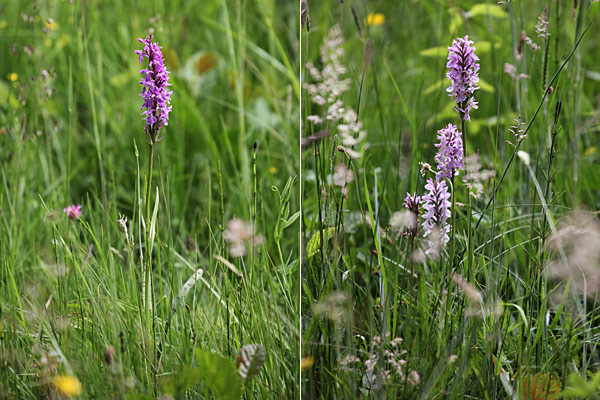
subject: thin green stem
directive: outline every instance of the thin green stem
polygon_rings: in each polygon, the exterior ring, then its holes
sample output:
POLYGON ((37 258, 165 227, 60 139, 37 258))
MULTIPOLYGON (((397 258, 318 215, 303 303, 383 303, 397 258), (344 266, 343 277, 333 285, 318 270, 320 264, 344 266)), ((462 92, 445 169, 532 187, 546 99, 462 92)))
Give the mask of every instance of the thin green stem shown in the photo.
POLYGON ((150 197, 152 182, 153 159, 154 149, 154 142, 151 138, 149 142, 149 149, 148 170, 146 182, 146 198, 145 202, 146 212, 146 224, 145 222, 146 230, 145 240, 146 248, 146 258, 144 274, 145 277, 144 282, 144 296, 146 320, 149 333, 151 330, 150 307, 150 292, 151 284, 150 286, 151 257, 152 249, 150 248, 150 208, 151 210, 150 201, 150 197))

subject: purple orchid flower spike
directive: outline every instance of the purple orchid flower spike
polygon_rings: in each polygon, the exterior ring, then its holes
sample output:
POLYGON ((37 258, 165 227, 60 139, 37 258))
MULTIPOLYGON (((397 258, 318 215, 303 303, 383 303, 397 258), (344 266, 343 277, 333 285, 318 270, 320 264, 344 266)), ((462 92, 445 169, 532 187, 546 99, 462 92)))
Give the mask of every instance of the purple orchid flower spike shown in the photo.
POLYGON ((144 76, 139 83, 143 85, 142 96, 144 102, 141 108, 146 122, 145 131, 148 135, 149 143, 153 143, 159 140, 158 133, 162 127, 168 125, 169 114, 172 108, 170 104, 172 91, 166 89, 171 85, 168 81, 168 72, 163 61, 162 48, 158 44, 152 42, 153 35, 151 34, 145 39, 138 39, 144 46, 144 50, 136 50, 135 52, 139 57, 140 64, 144 61, 144 57, 148 59, 148 66, 139 72, 144 76))
POLYGON ((455 109, 461 114, 461 118, 468 122, 470 119, 469 110, 478 108, 473 96, 475 90, 480 89, 477 85, 479 78, 478 74, 480 67, 477 62, 479 59, 475 54, 475 48, 473 45, 473 41, 469 40, 468 35, 463 38, 457 38, 453 41, 452 46, 448 48, 449 52, 447 66, 448 69, 447 76, 452 82, 451 86, 446 89, 450 96, 453 97, 456 103, 455 109))
POLYGON ((438 170, 437 175, 439 177, 451 178, 454 176, 458 175, 459 169, 463 169, 463 144, 461 132, 459 132, 456 126, 452 124, 448 124, 447 126, 439 130, 437 138, 440 142, 434 145, 438 148, 438 152, 435 157, 435 161, 439 164, 437 166, 438 170))
POLYGON ((450 225, 446 222, 451 215, 450 208, 451 204, 449 200, 451 196, 445 181, 437 178, 434 180, 429 178, 424 188, 429 192, 422 197, 424 213, 423 220, 424 236, 429 238, 429 248, 425 254, 436 253, 450 240, 448 234, 450 230, 450 225))

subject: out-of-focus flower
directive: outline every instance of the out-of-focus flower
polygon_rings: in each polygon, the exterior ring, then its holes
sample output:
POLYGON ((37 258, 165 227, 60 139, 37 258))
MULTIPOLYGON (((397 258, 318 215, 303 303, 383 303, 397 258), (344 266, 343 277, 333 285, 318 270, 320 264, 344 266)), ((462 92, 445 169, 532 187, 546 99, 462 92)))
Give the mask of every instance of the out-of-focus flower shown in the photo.
POLYGON ((367 25, 372 26, 380 26, 384 24, 386 19, 384 14, 380 13, 371 13, 367 15, 366 21, 365 21, 367 25))
POLYGON ((142 96, 144 103, 141 109, 145 115, 144 119, 146 122, 146 131, 154 142, 157 138, 158 131, 164 126, 168 125, 169 114, 173 108, 169 105, 172 92, 166 89, 171 85, 168 81, 168 72, 163 61, 162 48, 158 44, 152 42, 153 35, 151 34, 145 39, 138 39, 144 46, 144 50, 136 50, 135 52, 139 57, 140 64, 143 62, 144 58, 148 58, 148 66, 139 72, 145 76, 139 83, 143 85, 142 96))
POLYGON ((400 232, 404 232, 412 236, 416 236, 417 220, 417 214, 416 214, 409 210, 405 210, 394 212, 391 217, 389 224, 396 233, 400 232))
POLYGON ((47 18, 49 19, 45 22, 45 26, 49 31, 53 31, 57 29, 58 28, 58 24, 51 18, 47 18))
POLYGON ((600 225, 595 214, 579 210, 570 213, 559 226, 557 232, 548 237, 547 248, 553 251, 553 258, 546 268, 549 277, 557 279, 571 279, 574 287, 581 293, 593 298, 600 295, 600 225))
POLYGON ((315 315, 329 319, 336 322, 345 322, 351 320, 352 316, 349 302, 351 297, 348 293, 341 291, 333 291, 323 297, 314 307, 314 311, 315 315))
POLYGON ((423 219, 424 236, 429 238, 429 248, 425 254, 435 253, 434 250, 439 249, 450 240, 448 234, 450 227, 446 220, 451 216, 450 209, 450 194, 444 180, 429 178, 424 188, 429 192, 422 197, 424 210, 423 219), (439 234, 439 240, 435 240, 437 235, 439 234))
POLYGON ((340 361, 340 365, 344 367, 349 366, 349 365, 358 363, 360 360, 360 359, 352 354, 348 354, 340 361))
POLYGON ((224 240, 229 244, 229 254, 233 257, 241 257, 247 254, 247 250, 246 243, 250 246, 257 246, 264 243, 264 236, 255 234, 253 224, 234 218, 229 221, 223 235, 224 240))
POLYGON ((517 75, 517 68, 513 65, 509 63, 504 63, 504 72, 510 76, 511 76, 511 78, 515 79, 517 75))
POLYGON ((417 235, 419 215, 420 215, 420 209, 422 198, 415 193, 411 194, 407 192, 403 205, 408 210, 401 212, 395 212, 392 216, 390 223, 391 226, 396 229, 406 229, 405 233, 413 237, 417 235))
POLYGON ((522 74, 517 74, 517 68, 513 65, 509 63, 505 63, 504 66, 504 72, 514 79, 526 79, 530 78, 530 76, 526 74, 520 73, 522 74))
POLYGON ((79 203, 78 205, 71 205, 65 208, 64 209, 63 211, 67 214, 69 218, 74 220, 79 218, 81 216, 82 212, 82 207, 79 203))
POLYGON ((58 375, 53 380, 53 384, 59 393, 70 398, 72 397, 79 396, 82 392, 82 385, 80 381, 74 376, 68 375, 58 375))
POLYGON ((481 170, 480 157, 479 153, 477 152, 465 157, 464 162, 465 174, 462 179, 463 182, 469 191, 470 196, 476 199, 480 198, 483 193, 483 188, 482 181, 485 182, 495 175, 493 170, 481 170))
POLYGON ((456 361, 459 358, 458 355, 453 354, 448 357, 447 364, 449 365, 456 361))
POLYGON ((420 377, 416 370, 412 370, 408 375, 407 380, 410 385, 414 386, 418 386, 420 382, 420 377))
POLYGON ((334 185, 343 187, 354 180, 354 172, 344 164, 338 164, 335 168, 335 172, 331 177, 330 175, 329 184, 333 183, 334 185))
POLYGON ((16 81, 17 79, 18 81, 18 74, 14 72, 13 72, 9 74, 8 75, 8 80, 12 82, 16 81))
POLYGON ((452 82, 451 86, 446 89, 450 96, 454 98, 456 104, 455 108, 460 112, 461 116, 465 120, 470 120, 469 110, 478 108, 473 96, 475 90, 480 89, 477 85, 479 78, 478 74, 480 67, 477 62, 479 59, 475 54, 474 42, 468 39, 468 35, 463 38, 456 38, 448 49, 449 50, 448 61, 446 66, 448 69, 447 76, 452 82))
POLYGON ((483 297, 479 291, 470 283, 466 281, 463 277, 457 274, 453 274, 452 279, 457 285, 468 299, 475 305, 479 305, 483 303, 483 297))
POLYGON ((452 124, 448 124, 445 128, 440 129, 437 136, 439 143, 434 144, 438 149, 435 159, 438 164, 437 166, 438 170, 437 175, 440 177, 450 178, 459 174, 459 169, 463 169, 463 144, 462 137, 456 126, 452 124))
POLYGON ((312 356, 308 356, 301 359, 301 370, 303 371, 307 370, 313 366, 314 364, 314 359, 312 356))
POLYGON ((104 355, 105 364, 110 365, 113 363, 116 351, 115 350, 114 346, 110 345, 108 345, 105 350, 104 355))

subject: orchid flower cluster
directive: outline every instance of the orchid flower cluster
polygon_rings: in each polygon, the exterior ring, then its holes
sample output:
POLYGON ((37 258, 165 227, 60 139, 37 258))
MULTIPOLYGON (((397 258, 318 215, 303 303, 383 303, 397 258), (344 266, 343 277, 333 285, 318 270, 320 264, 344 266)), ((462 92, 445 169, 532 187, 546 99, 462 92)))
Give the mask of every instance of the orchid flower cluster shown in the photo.
MULTIPOLYGON (((422 218, 423 237, 428 238, 428 247, 425 253, 434 256, 439 255, 441 249, 449 240, 450 227, 448 220, 451 215, 450 209, 451 205, 450 200, 451 194, 444 178, 452 179, 464 168, 463 161, 463 144, 461 134, 455 125, 449 124, 438 131, 438 138, 439 142, 435 145, 438 149, 435 159, 437 163, 437 172, 435 178, 429 178, 426 182, 425 188, 428 192, 421 197, 408 193, 404 201, 405 208, 415 214, 417 222, 421 212, 420 210, 421 204, 424 211, 422 218)), ((410 235, 416 236, 419 229, 415 226, 406 232, 410 235)))
POLYGON ((149 138, 152 142, 157 141, 157 134, 162 127, 168 125, 169 114, 173 108, 170 104, 172 92, 166 89, 171 85, 168 81, 168 72, 163 61, 162 48, 158 44, 152 42, 153 35, 151 34, 145 39, 138 39, 144 46, 144 50, 136 50, 135 52, 139 57, 139 64, 143 62, 144 58, 148 58, 148 67, 141 70, 140 73, 144 75, 140 83, 143 87, 141 96, 144 102, 141 108, 143 112, 146 123, 145 130, 149 138))
POLYGON ((350 89, 351 80, 343 77, 347 68, 342 64, 341 59, 344 54, 342 30, 339 25, 335 25, 329 32, 320 49, 322 67, 321 71, 310 62, 305 65, 313 83, 305 83, 304 87, 307 91, 312 102, 326 110, 324 115, 314 114, 307 117, 308 121, 315 125, 326 124, 331 124, 335 125, 340 136, 341 148, 350 158, 360 158, 360 152, 356 148, 364 149, 367 133, 363 128, 363 124, 358 119, 356 112, 351 108, 346 106, 340 97, 350 89))
MULTIPOLYGON (((422 221, 423 236, 427 239, 428 247, 424 253, 435 257, 439 255, 442 248, 449 240, 450 225, 447 220, 451 217, 451 192, 444 178, 453 180, 463 168, 464 147, 462 135, 455 124, 448 124, 437 132, 438 141, 435 145, 438 151, 434 158, 437 163, 437 171, 435 177, 427 179, 425 186, 427 192, 421 197, 407 193, 404 203, 404 207, 416 215, 418 225, 421 212, 420 206, 423 210, 422 221)), ((446 89, 455 102, 455 109, 459 114, 461 121, 470 121, 470 110, 478 108, 473 94, 478 88, 479 78, 478 74, 480 67, 473 43, 466 35, 464 38, 456 38, 448 49, 447 76, 452 84, 446 89)), ((406 233, 414 237, 419 233, 417 225, 406 233)), ((427 171, 431 170, 430 166, 427 171)))
POLYGON ((449 95, 454 98, 456 104, 455 108, 460 114, 462 119, 466 121, 470 121, 470 110, 478 108, 477 103, 474 99, 474 91, 480 88, 476 85, 479 81, 478 72, 481 66, 476 62, 480 59, 474 54, 475 48, 473 45, 473 41, 469 40, 468 35, 463 38, 458 38, 453 41, 452 46, 448 48, 449 52, 448 61, 446 66, 448 69, 447 76, 452 82, 451 86, 446 89, 449 95))

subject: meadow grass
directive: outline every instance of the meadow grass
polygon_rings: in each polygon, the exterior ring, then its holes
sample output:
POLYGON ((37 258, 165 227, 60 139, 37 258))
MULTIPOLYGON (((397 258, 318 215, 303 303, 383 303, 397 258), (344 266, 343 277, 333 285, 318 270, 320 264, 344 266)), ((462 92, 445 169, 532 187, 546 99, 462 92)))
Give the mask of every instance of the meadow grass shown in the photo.
POLYGON ((576 398, 597 396, 600 377, 597 228, 600 181, 598 167, 599 111, 597 62, 600 6, 588 1, 575 2, 518 0, 505 2, 447 1, 309 2, 310 27, 302 29, 302 137, 302 239, 306 246, 302 272, 302 389, 304 398, 479 398, 544 399, 557 397, 576 398), (402 211, 406 192, 423 194, 425 181, 434 175, 419 163, 428 163, 435 169, 436 132, 450 122, 465 134, 465 156, 480 154, 481 172, 481 197, 472 197, 462 180, 464 172, 447 183, 453 187, 451 237, 438 258, 423 254, 426 244, 421 227, 415 239, 393 223, 394 212, 402 211), (368 136, 355 145, 343 145, 344 131, 328 104, 318 106, 308 85, 319 81, 304 63, 309 62, 322 72, 320 49, 333 26, 340 26, 342 41, 331 45, 344 50, 339 62, 347 69, 339 79, 350 78, 348 89, 335 96, 346 110, 353 109, 368 136), (479 105, 463 128, 447 89, 446 58, 453 39, 469 34, 481 63, 479 87, 474 96, 479 105), (549 39, 537 37, 534 25, 547 5, 549 39), (589 210, 584 219, 595 227, 569 231, 577 209, 589 210), (588 270, 574 272, 576 251, 585 251, 588 270), (562 262, 570 266, 567 276, 552 276, 555 267, 562 262), (522 31, 541 48, 535 52, 521 37, 522 31), (505 72, 505 62, 515 66, 513 76, 505 72), (571 240, 569 249, 555 244, 571 240), (526 137, 519 141, 510 130, 526 137))
POLYGON ((0 183, 0 398, 56 398, 59 394, 93 398, 211 398, 218 395, 206 364, 214 365, 222 377, 242 346, 255 343, 264 346, 267 358, 257 377, 245 383, 244 398, 299 398, 298 273, 299 269, 298 220, 298 126, 300 86, 297 77, 299 40, 295 5, 262 0, 250 6, 244 1, 139 1, 37 1, 0 3, 0 183), (136 39, 151 32, 162 47, 172 84, 172 114, 163 140, 155 144, 153 176, 147 177, 148 148, 140 109, 142 102, 136 39), (233 217, 250 222, 265 243, 248 247, 248 254, 237 258, 230 254, 224 233, 233 217), (82 217, 69 220, 62 208, 81 203, 82 217), (220 354, 224 359, 204 359, 194 351, 220 354), (146 215, 145 189, 150 192, 150 215, 146 215), (145 239, 146 228, 155 232, 153 241, 145 239), (143 274, 147 261, 151 264, 147 282, 143 274), (150 287, 150 299, 143 296, 145 283, 150 287), (129 219, 123 226, 118 221, 121 215, 129 219), (80 388, 67 379, 75 377, 80 388))

